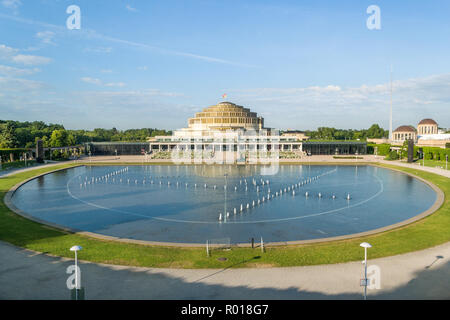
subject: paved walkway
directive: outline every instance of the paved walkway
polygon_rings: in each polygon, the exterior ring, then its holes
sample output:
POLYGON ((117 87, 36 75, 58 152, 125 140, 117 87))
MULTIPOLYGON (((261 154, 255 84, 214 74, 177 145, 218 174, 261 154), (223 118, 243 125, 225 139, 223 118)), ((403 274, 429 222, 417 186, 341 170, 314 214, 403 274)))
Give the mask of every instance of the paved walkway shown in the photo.
MULTIPOLYGON (((86 299, 272 299, 362 299, 362 288, 358 285, 363 275, 363 265, 359 262, 330 265, 301 267, 256 269, 187 269, 162 269, 126 267, 80 262, 82 284, 86 289, 86 299)), ((380 289, 367 290, 369 299, 450 299, 450 242, 443 245, 417 252, 369 261, 368 266, 375 265, 379 266, 381 273, 380 289)), ((0 299, 69 299, 69 292, 66 286, 67 275, 66 268, 74 262, 70 260, 38 254, 0 242, 0 299)), ((82 259, 82 250, 79 255, 82 259)))
POLYGON ((422 166, 417 163, 413 163, 411 164, 398 161, 390 161, 382 160, 378 159, 377 162, 405 167, 416 169, 433 173, 444 176, 450 178, 450 170, 447 170, 439 168, 422 166))
MULTIPOLYGON (((82 262, 80 266, 82 271, 82 284, 86 289, 86 299, 362 299, 362 290, 358 283, 363 275, 363 265, 359 262, 332 265, 280 268, 196 270, 141 268, 128 267, 82 262)), ((369 261, 369 266, 374 265, 379 266, 381 273, 381 288, 368 291, 369 299, 450 299, 450 242, 443 245, 421 251, 369 261)), ((66 268, 74 262, 72 260, 38 254, 0 242, 0 299, 69 299, 69 292, 66 286, 66 268)), ((82 259, 82 250, 78 256, 82 259)))
MULTIPOLYGON (((91 163, 93 164, 101 162, 109 163, 132 162, 139 164, 148 163, 166 163, 171 164, 173 160, 163 159, 146 159, 142 156, 138 155, 131 155, 129 156, 99 156, 85 157, 78 160, 70 161, 75 163, 80 162, 91 163)), ((397 161, 391 161, 383 160, 383 157, 371 155, 360 155, 358 161, 369 162, 376 162, 404 167, 408 167, 437 174, 450 178, 450 170, 433 167, 420 166, 419 163, 411 163, 413 164, 397 161)), ((285 164, 303 162, 306 164, 309 162, 325 162, 350 163, 357 161, 353 159, 336 159, 329 155, 318 155, 316 156, 311 156, 300 159, 281 159, 280 162, 285 164)), ((20 172, 28 171, 33 169, 49 167, 61 164, 67 162, 57 162, 26 168, 10 170, 4 172, 0 172, 0 177, 7 176, 20 172)))
POLYGON ((46 164, 37 165, 25 168, 20 168, 4 171, 0 171, 0 178, 10 176, 18 173, 39 169, 55 166, 60 165, 66 163, 75 162, 73 161, 68 161, 66 162, 54 162, 46 164))

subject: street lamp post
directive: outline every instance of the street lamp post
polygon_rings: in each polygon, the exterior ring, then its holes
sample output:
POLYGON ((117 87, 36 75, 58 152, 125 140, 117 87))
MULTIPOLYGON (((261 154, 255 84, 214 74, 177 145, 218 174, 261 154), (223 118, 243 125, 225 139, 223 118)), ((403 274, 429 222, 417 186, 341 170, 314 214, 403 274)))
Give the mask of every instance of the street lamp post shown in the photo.
POLYGON ((81 250, 83 248, 80 246, 74 246, 70 248, 70 252, 71 251, 75 252, 75 297, 77 301, 78 299, 78 290, 80 289, 78 285, 78 274, 77 257, 77 252, 81 250))
POLYGON ((368 299, 367 298, 367 286, 368 282, 367 275, 367 249, 372 247, 369 243, 365 242, 361 243, 360 246, 364 248, 365 252, 364 267, 364 278, 363 282, 364 288, 364 300, 368 299))

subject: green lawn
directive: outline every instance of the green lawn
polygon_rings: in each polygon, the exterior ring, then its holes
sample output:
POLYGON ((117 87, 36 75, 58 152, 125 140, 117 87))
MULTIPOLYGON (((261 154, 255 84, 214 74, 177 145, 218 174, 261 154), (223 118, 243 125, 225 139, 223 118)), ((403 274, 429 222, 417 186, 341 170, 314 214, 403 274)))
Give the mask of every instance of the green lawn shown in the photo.
MULTIPOLYGON (((444 169, 446 169, 446 161, 432 160, 425 160, 425 166, 430 167, 438 167, 444 169)), ((417 164, 420 162, 421 167, 423 164, 423 160, 418 160, 416 163, 417 164)), ((447 170, 450 170, 450 163, 448 163, 447 166, 447 170)))
MULTIPOLYGON (((21 247, 58 256, 73 257, 69 249, 73 245, 80 245, 84 248, 79 254, 79 259, 105 263, 152 267, 201 268, 293 266, 338 263, 363 259, 363 251, 358 245, 363 241, 369 242, 374 246, 370 250, 370 259, 374 258, 388 256, 423 249, 450 241, 450 206, 449 202, 450 188, 450 179, 433 174, 413 169, 396 167, 392 165, 382 165, 383 167, 392 168, 412 173, 432 182, 445 192, 445 201, 442 207, 432 215, 405 227, 362 238, 326 243, 277 247, 266 248, 266 253, 261 253, 260 249, 242 248, 234 248, 228 251, 213 251, 212 256, 208 258, 204 248, 179 248, 151 246, 147 246, 99 240, 76 234, 69 234, 31 221, 21 217, 10 211, 1 200, 0 204, 0 239, 21 247), (217 261, 218 257, 227 257, 227 261, 217 261)), ((56 167, 37 169, 0 179, 0 195, 2 199, 7 191, 17 183, 35 175, 59 168, 70 167, 74 164, 61 164, 56 167)))

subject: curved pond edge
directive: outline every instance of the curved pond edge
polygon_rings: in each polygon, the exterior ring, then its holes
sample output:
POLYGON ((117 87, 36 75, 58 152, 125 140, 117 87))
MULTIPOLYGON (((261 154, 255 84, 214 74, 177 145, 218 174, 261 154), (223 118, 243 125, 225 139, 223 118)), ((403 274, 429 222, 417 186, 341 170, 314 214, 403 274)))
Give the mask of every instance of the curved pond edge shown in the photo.
MULTIPOLYGON (((351 164, 335 163, 330 162, 321 164, 318 163, 313 165, 368 165, 384 169, 396 171, 410 176, 426 184, 436 192, 436 200, 430 208, 423 212, 409 219, 387 226, 363 232, 333 237, 305 240, 278 242, 268 242, 263 245, 267 246, 282 246, 327 243, 336 241, 347 240, 373 235, 400 228, 421 220, 437 211, 444 203, 445 199, 445 195, 443 191, 431 182, 408 172, 398 169, 381 166, 375 163, 351 164)), ((69 167, 52 170, 21 181, 8 190, 3 200, 6 206, 12 211, 20 216, 38 223, 44 225, 66 232, 80 235, 100 240, 149 246, 174 247, 204 247, 205 243, 185 243, 163 242, 140 240, 110 236, 70 228, 39 219, 31 215, 16 207, 12 201, 12 198, 16 190, 28 182, 43 176, 56 172, 82 166, 90 166, 89 162, 83 164, 79 164, 69 167)), ((251 247, 251 243, 239 243, 237 244, 232 244, 232 247, 251 247)), ((113 166, 121 164, 109 163, 111 164, 102 164, 102 166, 113 166)), ((295 163, 284 163, 280 165, 298 165, 295 163)), ((155 164, 145 164, 149 166, 155 164)))

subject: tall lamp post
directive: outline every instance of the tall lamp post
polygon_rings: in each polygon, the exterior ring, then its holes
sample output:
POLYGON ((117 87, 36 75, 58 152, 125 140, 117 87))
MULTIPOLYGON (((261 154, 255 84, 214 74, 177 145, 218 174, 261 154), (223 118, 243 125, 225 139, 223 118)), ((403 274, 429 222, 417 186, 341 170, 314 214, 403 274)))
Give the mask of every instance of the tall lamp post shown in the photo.
POLYGON ((372 247, 369 243, 365 242, 361 243, 360 246, 364 248, 365 252, 364 267, 364 278, 362 282, 362 284, 364 287, 364 300, 368 299, 367 298, 367 287, 368 283, 367 274, 367 249, 372 247))
POLYGON ((81 250, 83 248, 80 246, 74 246, 70 248, 70 252, 71 251, 75 252, 75 297, 77 301, 78 299, 78 290, 80 289, 78 285, 78 274, 77 257, 77 252, 81 250))

